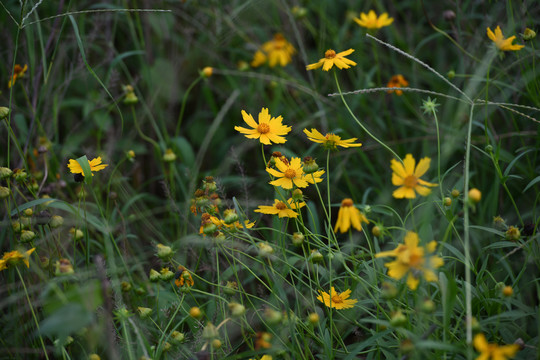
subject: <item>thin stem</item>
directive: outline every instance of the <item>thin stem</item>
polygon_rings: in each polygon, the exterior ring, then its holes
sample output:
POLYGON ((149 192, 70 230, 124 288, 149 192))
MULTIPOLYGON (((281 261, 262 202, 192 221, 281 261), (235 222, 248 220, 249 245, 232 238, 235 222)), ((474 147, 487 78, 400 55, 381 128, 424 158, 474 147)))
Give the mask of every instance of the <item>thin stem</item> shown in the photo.
POLYGON ((193 88, 203 77, 201 74, 188 88, 185 93, 183 98, 180 113, 177 122, 177 124, 175 132, 175 136, 178 136, 183 118, 183 116, 185 109, 187 101, 188 96, 193 88))

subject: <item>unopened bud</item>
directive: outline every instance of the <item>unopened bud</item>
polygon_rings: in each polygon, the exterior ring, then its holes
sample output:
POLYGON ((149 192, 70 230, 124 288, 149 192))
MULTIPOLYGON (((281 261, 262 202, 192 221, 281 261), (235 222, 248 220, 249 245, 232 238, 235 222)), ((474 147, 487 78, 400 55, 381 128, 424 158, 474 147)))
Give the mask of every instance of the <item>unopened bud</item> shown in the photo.
POLYGON ((301 246, 303 244, 304 240, 304 236, 303 234, 299 232, 294 232, 292 236, 292 241, 293 245, 297 246, 301 246))

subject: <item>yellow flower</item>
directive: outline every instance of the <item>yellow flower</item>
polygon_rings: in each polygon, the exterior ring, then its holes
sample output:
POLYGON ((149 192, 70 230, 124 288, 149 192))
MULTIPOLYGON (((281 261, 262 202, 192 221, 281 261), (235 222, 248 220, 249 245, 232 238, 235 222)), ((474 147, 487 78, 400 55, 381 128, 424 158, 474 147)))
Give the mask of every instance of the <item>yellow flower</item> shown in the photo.
MULTIPOLYGON (((395 88, 406 87, 409 85, 408 81, 400 74, 391 77, 390 81, 388 82, 387 87, 391 88, 395 88)), ((396 94, 400 97, 403 93, 403 90, 395 90, 396 94)), ((395 91, 393 90, 388 90, 388 93, 392 93, 395 91)))
MULTIPOLYGON (((89 161, 89 163, 91 171, 95 171, 95 172, 103 170, 104 168, 108 166, 108 164, 102 164, 101 156, 89 161)), ((84 173, 82 168, 78 162, 75 160, 71 159, 69 160, 68 169, 69 167, 71 173, 76 174, 82 174, 84 177, 84 173)), ((92 172, 92 176, 94 175, 92 172)))
POLYGON ((291 127, 282 124, 282 116, 278 116, 277 118, 272 118, 267 108, 262 108, 258 118, 259 122, 255 122, 251 114, 246 113, 243 109, 241 112, 244 120, 252 129, 243 128, 239 126, 235 126, 234 129, 245 135, 247 138, 254 139, 259 139, 262 144, 269 145, 273 142, 278 144, 285 143, 286 140, 283 136, 287 134, 291 131, 291 127))
POLYGON ((386 26, 391 25, 394 20, 393 18, 389 18, 388 13, 384 13, 378 17, 374 11, 370 10, 368 14, 362 13, 360 14, 360 18, 353 18, 354 21, 360 26, 364 27, 368 29, 379 29, 386 26))
POLYGON ((15 266, 22 262, 29 268, 29 256, 35 251, 35 247, 23 253, 17 250, 9 252, 5 252, 2 259, 0 259, 0 271, 7 269, 10 266, 15 266))
POLYGON ((489 344, 485 338, 484 334, 480 333, 476 334, 473 340, 473 344, 477 351, 481 353, 475 360, 504 360, 513 358, 519 349, 519 345, 515 344, 500 346, 496 344, 489 344))
POLYGON ((23 68, 21 65, 17 64, 14 67, 13 71, 14 71, 12 78, 8 83, 8 88, 12 88, 11 87, 15 82, 17 78, 23 77, 28 68, 28 66, 26 63, 23 68))
POLYGON ((310 141, 322 144, 325 149, 336 150, 338 145, 345 148, 354 147, 359 147, 363 145, 360 143, 354 143, 358 138, 353 138, 345 140, 342 140, 341 137, 332 133, 327 133, 326 135, 322 135, 317 129, 312 128, 311 132, 307 129, 302 130, 307 136, 310 141))
POLYGON ((433 270, 438 268, 444 264, 443 259, 436 255, 425 256, 425 251, 431 254, 436 250, 437 243, 433 240, 425 247, 418 247, 419 237, 415 232, 408 232, 404 239, 404 244, 400 244, 393 250, 379 253, 374 256, 377 258, 391 256, 397 259, 384 265, 388 268, 388 275, 397 280, 402 278, 408 273, 407 284, 412 291, 416 289, 419 283, 419 277, 422 273, 427 282, 437 282, 437 276, 433 270))
POLYGON ((325 172, 324 170, 320 170, 309 174, 304 174, 304 180, 311 184, 319 183, 323 181, 323 178, 321 177, 325 172))
POLYGON ((284 67, 292 61, 292 57, 296 52, 295 48, 284 38, 282 34, 279 33, 274 35, 273 39, 263 44, 260 49, 255 53, 253 61, 252 61, 250 66, 257 67, 263 64, 268 60, 269 66, 274 67, 279 64, 280 66, 284 67))
POLYGON ((432 187, 437 186, 437 184, 429 183, 419 178, 426 173, 430 165, 430 158, 426 157, 420 160, 417 166, 415 167, 416 162, 415 161, 411 154, 407 154, 402 164, 393 158, 391 162, 391 167, 393 171, 392 180, 393 185, 400 187, 391 194, 396 198, 407 198, 412 199, 416 197, 416 192, 423 196, 427 196, 432 191, 427 187, 432 187))
POLYGON ((339 232, 343 233, 347 232, 352 225, 357 231, 362 231, 361 222, 369 223, 368 219, 355 207, 353 202, 351 198, 347 198, 342 201, 341 206, 339 210, 337 220, 335 225, 334 232, 341 231, 339 232))
POLYGON ((519 45, 517 44, 513 45, 512 43, 516 36, 512 36, 505 39, 499 26, 497 26, 494 33, 488 26, 487 31, 487 35, 495 44, 498 49, 502 51, 518 51, 524 47, 524 45, 519 45))
POLYGON ((286 163, 279 158, 275 158, 275 165, 278 170, 271 168, 266 168, 266 171, 278 179, 269 182, 270 185, 279 186, 285 189, 292 189, 293 184, 298 187, 303 188, 309 186, 303 171, 301 160, 300 158, 293 157, 290 162, 286 163))
POLYGON ((274 204, 271 206, 265 206, 261 205, 253 212, 259 212, 265 214, 270 214, 274 215, 278 214, 279 218, 285 217, 296 218, 299 214, 292 209, 297 209, 301 208, 306 205, 305 202, 301 202, 295 203, 291 197, 286 203, 276 199, 274 200, 274 204))
POLYGON ((345 57, 351 54, 355 49, 350 49, 336 54, 334 50, 330 49, 325 52, 325 57, 321 59, 317 63, 311 64, 306 66, 306 70, 311 70, 323 67, 323 71, 328 71, 335 65, 340 69, 347 69, 357 64, 355 62, 345 57))
POLYGON ((339 309, 337 310, 352 308, 357 301, 356 299, 348 299, 352 291, 349 289, 342 293, 337 293, 332 286, 329 294, 323 291, 319 290, 320 295, 316 299, 324 303, 327 307, 334 308, 339 309))
POLYGON ((183 286, 190 287, 194 285, 194 282, 192 277, 190 273, 186 268, 181 265, 179 265, 177 271, 175 274, 175 285, 179 287, 183 286))

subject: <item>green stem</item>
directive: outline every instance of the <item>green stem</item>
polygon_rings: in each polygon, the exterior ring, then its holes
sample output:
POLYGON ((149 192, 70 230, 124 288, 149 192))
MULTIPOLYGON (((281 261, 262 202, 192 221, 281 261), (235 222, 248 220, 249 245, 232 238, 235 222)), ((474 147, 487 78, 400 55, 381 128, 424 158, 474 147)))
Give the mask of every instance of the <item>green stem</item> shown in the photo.
POLYGON ((175 132, 175 137, 179 135, 179 133, 186 105, 188 96, 191 91, 193 88, 203 77, 201 74, 188 88, 185 93, 182 102, 180 113, 177 122, 177 124, 175 132))

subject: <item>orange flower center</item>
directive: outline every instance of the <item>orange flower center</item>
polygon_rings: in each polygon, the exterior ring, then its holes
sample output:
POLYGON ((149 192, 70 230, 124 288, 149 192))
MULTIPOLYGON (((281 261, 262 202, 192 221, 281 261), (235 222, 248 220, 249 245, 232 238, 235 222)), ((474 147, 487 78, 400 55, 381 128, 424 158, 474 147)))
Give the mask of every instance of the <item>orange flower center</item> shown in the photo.
POLYGON ((327 59, 331 59, 335 58, 336 54, 337 53, 333 50, 330 49, 325 52, 325 58, 327 59))
POLYGON ((275 204, 275 208, 279 210, 283 210, 287 209, 287 205, 284 203, 280 201, 275 204))
POLYGON ((351 207, 353 206, 353 202, 352 199, 348 198, 346 199, 344 199, 341 204, 341 207, 351 207))
POLYGON ((23 67, 18 64, 17 63, 14 67, 14 73, 17 74, 21 72, 22 72, 23 68, 23 67))
POLYGON ((416 253, 412 253, 409 259, 409 264, 410 266, 415 268, 419 268, 423 261, 423 256, 422 258, 421 254, 416 253))
POLYGON ((343 303, 343 301, 341 297, 340 296, 336 294, 337 295, 332 296, 332 304, 341 303, 343 303))
POLYGON ((408 188, 414 188, 417 186, 418 182, 418 181, 417 177, 413 175, 408 175, 404 180, 404 186, 408 188))
POLYGON ((292 179, 296 177, 296 171, 292 169, 288 169, 284 172, 284 176, 287 178, 292 179))
POLYGON ((269 132, 270 130, 270 126, 266 123, 262 123, 258 125, 257 130, 260 134, 265 134, 269 132))

